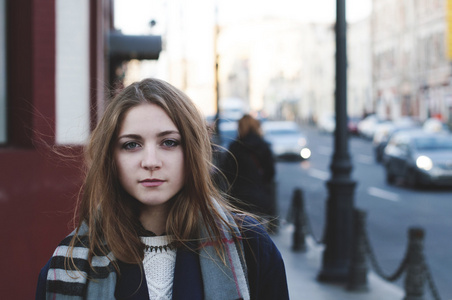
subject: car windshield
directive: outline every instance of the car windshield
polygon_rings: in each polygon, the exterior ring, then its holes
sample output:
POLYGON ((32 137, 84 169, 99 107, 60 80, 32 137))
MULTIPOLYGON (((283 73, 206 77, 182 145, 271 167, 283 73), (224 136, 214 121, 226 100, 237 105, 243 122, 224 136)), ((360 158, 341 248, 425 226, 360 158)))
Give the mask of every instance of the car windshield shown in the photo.
POLYGON ((416 138, 414 141, 414 145, 416 149, 421 150, 452 150, 452 138, 448 137, 423 137, 421 138, 416 138))

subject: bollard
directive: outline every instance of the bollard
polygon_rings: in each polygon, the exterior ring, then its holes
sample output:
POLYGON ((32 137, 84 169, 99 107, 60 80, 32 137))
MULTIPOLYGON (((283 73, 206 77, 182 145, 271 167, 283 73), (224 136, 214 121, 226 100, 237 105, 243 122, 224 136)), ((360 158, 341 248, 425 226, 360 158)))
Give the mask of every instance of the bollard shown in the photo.
POLYGON ((405 296, 404 300, 424 300, 424 291, 426 280, 426 276, 424 262, 423 250, 424 230, 421 228, 409 228, 409 240, 407 256, 407 261, 405 283, 404 282, 405 290, 405 296))
POLYGON ((295 189, 293 196, 292 203, 292 211, 294 218, 294 227, 295 227, 293 235, 293 242, 292 251, 306 251, 305 233, 304 226, 304 205, 302 195, 302 191, 299 189, 295 189))
POLYGON ((347 280, 347 289, 353 291, 368 291, 367 278, 368 269, 366 255, 367 254, 366 249, 365 237, 366 233, 366 228, 365 224, 366 212, 355 208, 354 213, 354 227, 353 231, 354 233, 352 251, 350 268, 347 280))

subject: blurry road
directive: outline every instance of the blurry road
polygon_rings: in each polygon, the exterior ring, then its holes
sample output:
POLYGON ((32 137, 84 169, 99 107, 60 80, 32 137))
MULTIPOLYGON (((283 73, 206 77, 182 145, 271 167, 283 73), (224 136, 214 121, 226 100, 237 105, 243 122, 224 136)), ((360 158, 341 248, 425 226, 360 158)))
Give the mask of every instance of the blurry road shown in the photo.
MULTIPOLYGON (((452 265, 452 189, 436 189, 430 188, 418 190, 413 190, 401 185, 390 186, 386 183, 384 168, 374 161, 371 142, 358 138, 350 138, 349 147, 353 165, 352 178, 358 182, 355 191, 355 206, 367 212, 367 232, 378 261, 385 273, 390 276, 399 265, 404 257, 408 240, 407 234, 410 227, 417 226, 424 228, 426 234, 425 241, 425 255, 435 283, 442 299, 452 299, 451 271, 452 265)), ((314 233, 319 240, 322 236, 325 223, 325 208, 327 197, 327 190, 325 182, 330 178, 329 166, 331 162, 333 139, 332 135, 318 133, 316 129, 310 128, 302 128, 308 137, 312 152, 312 156, 309 161, 301 162, 277 162, 278 200, 279 214, 283 220, 287 215, 294 189, 298 187, 303 190, 305 205, 314 233)), ((396 281, 399 286, 403 286, 404 275, 396 281)), ((426 286, 426 294, 430 299, 430 291, 426 286)))

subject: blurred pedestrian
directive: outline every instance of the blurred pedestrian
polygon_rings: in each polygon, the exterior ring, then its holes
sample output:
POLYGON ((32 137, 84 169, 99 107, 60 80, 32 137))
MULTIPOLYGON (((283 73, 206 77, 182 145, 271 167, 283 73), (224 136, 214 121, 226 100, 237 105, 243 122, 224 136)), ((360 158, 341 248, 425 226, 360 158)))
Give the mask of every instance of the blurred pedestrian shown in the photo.
POLYGON ((81 197, 78 206, 78 225, 58 246, 39 276, 35 299, 288 299, 285 269, 280 253, 263 228, 251 215, 236 214, 215 188, 210 176, 212 155, 210 142, 205 122, 189 98, 179 90, 164 81, 153 79, 147 79, 126 87, 109 103, 87 146, 87 172, 81 197))
POLYGON ((260 122, 250 115, 246 114, 238 121, 238 138, 230 144, 229 151, 225 154, 221 169, 227 178, 231 186, 229 194, 233 197, 233 204, 244 210, 263 216, 271 216, 274 203, 274 185, 275 167, 273 155, 269 145, 263 138, 260 122))

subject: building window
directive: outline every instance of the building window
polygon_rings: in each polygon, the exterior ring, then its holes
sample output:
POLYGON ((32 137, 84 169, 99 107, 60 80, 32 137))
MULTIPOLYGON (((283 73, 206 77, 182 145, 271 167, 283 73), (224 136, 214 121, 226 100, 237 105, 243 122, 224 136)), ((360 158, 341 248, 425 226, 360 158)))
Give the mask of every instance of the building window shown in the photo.
POLYGON ((6 0, 0 0, 0 144, 3 144, 7 142, 7 108, 6 99, 7 95, 6 88, 7 84, 6 83, 6 46, 6 0))

